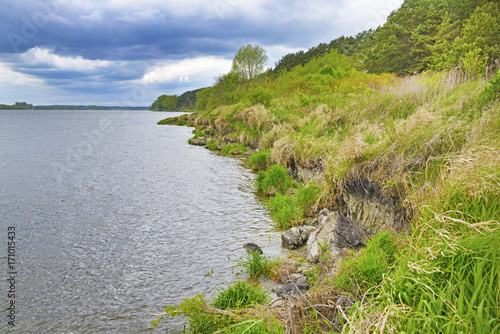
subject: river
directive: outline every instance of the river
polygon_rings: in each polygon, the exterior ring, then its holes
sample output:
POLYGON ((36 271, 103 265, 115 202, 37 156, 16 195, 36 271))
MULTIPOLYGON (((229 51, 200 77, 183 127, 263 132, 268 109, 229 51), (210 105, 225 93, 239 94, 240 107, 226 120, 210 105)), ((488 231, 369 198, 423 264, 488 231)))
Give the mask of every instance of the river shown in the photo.
MULTIPOLYGON (((271 259, 281 254, 279 233, 273 230, 268 213, 255 193, 255 176, 240 159, 220 156, 203 148, 186 144, 193 128, 155 125, 159 120, 179 113, 157 113, 146 111, 93 111, 17 110, 0 112, 0 237, 1 249, 0 287, 2 318, 0 333, 13 328, 6 321, 10 302, 15 302, 15 329, 20 332, 57 333, 146 333, 154 317, 150 313, 161 313, 165 306, 181 302, 183 298, 202 293, 209 297, 232 281, 246 277, 235 270, 235 260, 245 255, 244 242, 257 242, 271 259), (9 226, 15 229, 14 297, 8 297, 10 288, 7 247, 9 226)), ((183 320, 170 318, 164 320, 157 332, 182 333, 183 320)))

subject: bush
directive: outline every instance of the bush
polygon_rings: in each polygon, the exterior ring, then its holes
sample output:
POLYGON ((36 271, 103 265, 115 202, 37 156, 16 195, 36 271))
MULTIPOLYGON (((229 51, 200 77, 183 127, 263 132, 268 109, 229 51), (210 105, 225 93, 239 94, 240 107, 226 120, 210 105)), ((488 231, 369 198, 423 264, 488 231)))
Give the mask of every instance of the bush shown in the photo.
POLYGON ((484 90, 483 95, 483 97, 486 102, 493 101, 499 98, 500 96, 500 71, 498 71, 495 77, 488 81, 488 83, 484 90))
POLYGON ((299 211, 296 207, 294 201, 292 197, 288 195, 277 194, 275 197, 270 198, 269 202, 269 206, 273 220, 277 223, 279 228, 286 230, 290 228, 299 215, 299 211))
POLYGON ((286 168, 276 165, 271 165, 267 171, 260 171, 256 180, 258 188, 264 191, 269 194, 285 194, 287 190, 291 188, 293 185, 292 179, 290 177, 286 168))
POLYGON ((306 186, 299 187, 296 193, 296 197, 297 203, 301 211, 302 215, 312 215, 311 209, 314 204, 317 200, 319 196, 320 192, 320 188, 318 184, 314 181, 306 186))
POLYGON ((261 86, 257 86, 259 87, 251 88, 247 94, 247 97, 252 105, 261 104, 267 107, 269 107, 271 103, 271 99, 273 98, 273 92, 261 86))
POLYGON ((252 252, 244 259, 237 260, 237 264, 240 268, 245 269, 251 278, 257 278, 261 275, 265 275, 269 274, 271 267, 271 263, 266 256, 257 252, 252 252))
POLYGON ((254 170, 259 170, 267 168, 271 160, 270 157, 270 149, 266 149, 258 152, 250 156, 249 160, 254 170))
POLYGON ((213 307, 224 310, 229 309, 240 309, 252 307, 256 304, 264 304, 270 301, 270 297, 267 292, 259 288, 255 288, 244 282, 236 282, 233 286, 228 286, 225 290, 220 290, 217 296, 211 304, 213 307))

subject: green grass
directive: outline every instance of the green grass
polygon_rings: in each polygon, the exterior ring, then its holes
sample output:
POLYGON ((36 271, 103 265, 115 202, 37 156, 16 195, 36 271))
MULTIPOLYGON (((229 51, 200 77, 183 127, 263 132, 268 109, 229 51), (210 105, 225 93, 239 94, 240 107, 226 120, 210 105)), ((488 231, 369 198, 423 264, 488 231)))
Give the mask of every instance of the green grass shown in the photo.
POLYGON ((315 203, 318 200, 321 190, 320 186, 314 181, 309 184, 304 186, 299 186, 295 195, 298 206, 300 208, 302 215, 307 216, 312 216, 311 208, 315 203))
POLYGON ((271 213, 272 218, 280 229, 286 230, 295 225, 295 221, 299 218, 300 214, 299 209, 298 209, 292 196, 288 195, 283 195, 279 193, 274 197, 271 197, 268 203, 271 213))
POLYGON ((237 262, 237 266, 245 270, 251 278, 257 278, 262 275, 269 275, 271 268, 271 262, 265 255, 258 252, 252 252, 244 258, 240 258, 237 262))
POLYGON ((286 168, 281 166, 275 165, 271 165, 267 171, 259 171, 256 181, 258 188, 269 194, 285 194, 287 190, 293 186, 293 182, 286 168))
POLYGON ((227 328, 224 332, 226 334, 285 334, 285 329, 281 326, 275 321, 270 328, 264 320, 264 319, 252 319, 245 321, 241 322, 227 328))
POLYGON ((256 288, 244 282, 239 281, 222 290, 219 290, 216 298, 212 301, 211 305, 216 308, 224 310, 229 309, 241 309, 251 307, 257 304, 264 304, 270 301, 270 297, 268 293, 260 288, 256 288))
POLYGON ((213 139, 209 139, 211 140, 208 140, 206 145, 208 149, 212 150, 216 150, 218 146, 218 143, 213 139))
POLYGON ((402 314, 391 320, 396 329, 407 332, 420 333, 492 333, 500 331, 500 315, 499 302, 500 280, 500 232, 496 232, 483 235, 477 235, 460 240, 453 249, 444 246, 443 254, 428 262, 418 270, 408 270, 408 262, 417 260, 424 264, 424 260, 420 255, 409 259, 401 264, 381 290, 381 300, 387 298, 395 303, 408 307, 409 312, 402 314))
POLYGON ((270 149, 265 149, 267 150, 262 150, 253 154, 250 156, 249 161, 251 164, 254 170, 259 170, 266 169, 270 163, 271 159, 270 158, 270 149))
POLYGON ((395 261, 396 250, 395 237, 390 235, 386 230, 376 235, 368 241, 366 247, 361 251, 359 255, 348 259, 344 260, 342 264, 342 269, 337 277, 334 278, 334 283, 339 287, 346 290, 356 291, 359 287, 364 291, 378 285, 383 279, 395 261))
POLYGON ((228 144, 222 148, 221 153, 224 155, 239 155, 244 153, 247 152, 247 147, 243 144, 236 145, 234 144, 228 144))

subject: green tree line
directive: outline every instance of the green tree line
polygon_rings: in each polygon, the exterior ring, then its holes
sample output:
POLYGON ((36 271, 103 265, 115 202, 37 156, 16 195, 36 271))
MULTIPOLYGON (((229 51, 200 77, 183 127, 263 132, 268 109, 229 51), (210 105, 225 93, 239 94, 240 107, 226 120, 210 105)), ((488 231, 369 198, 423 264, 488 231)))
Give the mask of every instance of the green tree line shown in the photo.
POLYGON ((263 63, 267 58, 258 45, 241 46, 233 61, 233 70, 216 78, 212 86, 189 92, 189 102, 181 104, 182 97, 162 95, 151 106, 151 110, 179 110, 183 109, 212 110, 219 106, 235 104, 244 100, 249 100, 249 94, 255 97, 257 86, 263 95, 280 95, 292 92, 312 94, 311 85, 317 88, 326 83, 333 89, 336 85, 331 79, 352 75, 354 70, 375 74, 390 73, 405 75, 431 70, 437 71, 457 68, 465 75, 471 77, 487 74, 491 76, 500 64, 500 0, 405 0, 401 7, 390 14, 385 24, 374 30, 363 31, 352 37, 343 36, 328 43, 322 43, 305 51, 287 54, 275 63, 274 68, 262 73, 263 63), (243 65, 247 56, 261 60, 258 67, 249 72, 243 65), (322 74, 330 74, 330 80, 327 76, 312 78, 322 70, 322 74), (304 68, 314 68, 312 72, 303 72, 304 68), (284 81, 295 82, 288 86, 284 85, 284 81), (330 66, 324 69, 319 67, 330 66))

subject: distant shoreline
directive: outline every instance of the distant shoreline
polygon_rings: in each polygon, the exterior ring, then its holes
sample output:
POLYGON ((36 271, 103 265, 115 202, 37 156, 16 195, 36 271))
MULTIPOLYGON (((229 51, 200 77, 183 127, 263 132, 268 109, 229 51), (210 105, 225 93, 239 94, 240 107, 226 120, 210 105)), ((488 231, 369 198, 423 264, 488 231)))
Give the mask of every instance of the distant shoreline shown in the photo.
POLYGON ((88 106, 58 105, 41 106, 21 107, 13 105, 0 105, 0 110, 149 110, 149 106, 140 107, 142 106, 123 107, 125 106, 93 106, 95 105, 88 106))

